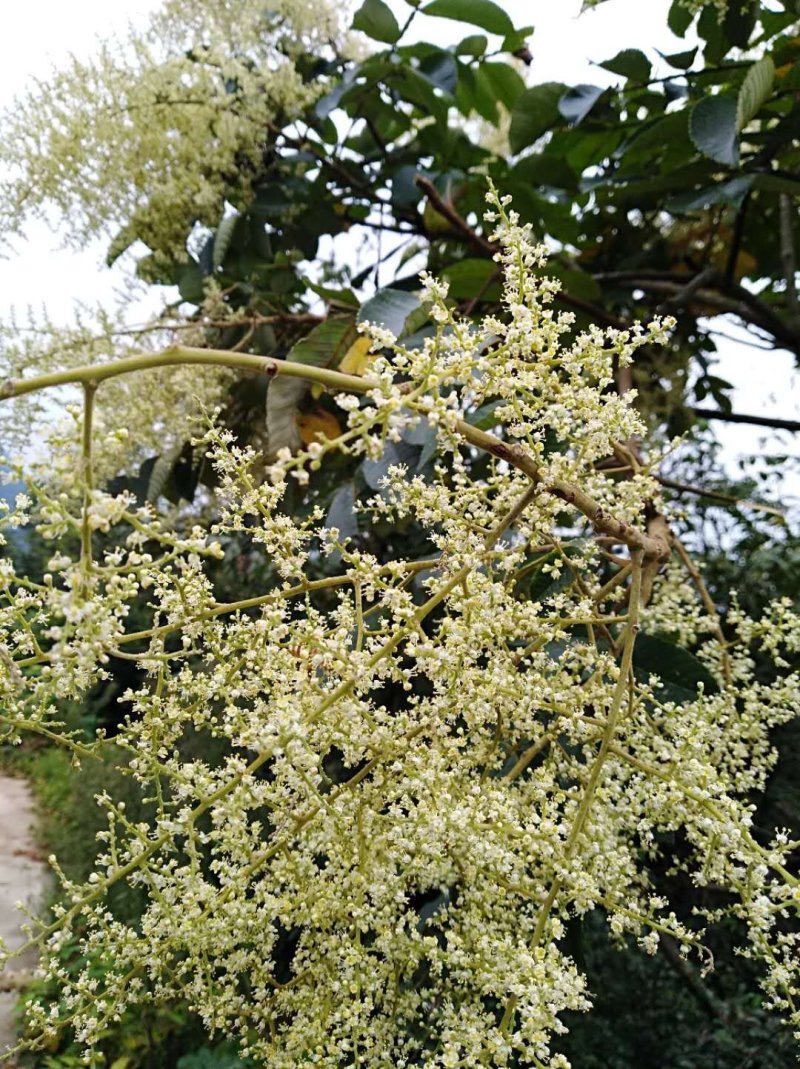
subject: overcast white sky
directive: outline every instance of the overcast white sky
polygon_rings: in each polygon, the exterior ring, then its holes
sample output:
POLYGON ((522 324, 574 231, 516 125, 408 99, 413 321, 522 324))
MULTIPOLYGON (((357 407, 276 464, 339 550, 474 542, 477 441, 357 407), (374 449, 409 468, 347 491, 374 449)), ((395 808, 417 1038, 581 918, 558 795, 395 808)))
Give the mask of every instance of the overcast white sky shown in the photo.
MULTIPOLYGON (((503 5, 518 25, 536 24, 530 45, 535 59, 528 75, 533 83, 550 80, 605 83, 614 77, 592 65, 627 47, 643 47, 655 61, 654 47, 666 52, 686 47, 665 30, 669 0, 613 0, 577 19, 581 0, 507 0, 503 5)), ((3 15, 3 32, 0 44, 0 111, 13 105, 14 95, 61 63, 70 51, 83 56, 91 52, 97 37, 124 31, 129 21, 140 25, 159 4, 159 0, 31 0, 24 4, 9 5, 3 15)), ((103 248, 99 245, 78 253, 58 249, 59 238, 42 225, 31 226, 28 240, 8 260, 0 260, 0 319, 6 318, 9 309, 44 300, 56 320, 68 319, 75 300, 112 300, 115 287, 124 285, 123 277, 103 267, 103 248)), ((718 372, 737 386, 734 404, 741 411, 800 419, 800 397, 789 353, 762 354, 741 345, 723 344, 718 372)), ((738 453, 756 452, 763 432, 753 427, 720 428, 730 463, 738 453)), ((419 19, 417 33, 429 40, 437 38, 445 43, 457 38, 458 27, 444 20, 419 19)), ((798 444, 791 435, 782 435, 772 448, 797 454, 798 444)), ((403 0, 389 0, 400 18, 410 10, 403 0)))

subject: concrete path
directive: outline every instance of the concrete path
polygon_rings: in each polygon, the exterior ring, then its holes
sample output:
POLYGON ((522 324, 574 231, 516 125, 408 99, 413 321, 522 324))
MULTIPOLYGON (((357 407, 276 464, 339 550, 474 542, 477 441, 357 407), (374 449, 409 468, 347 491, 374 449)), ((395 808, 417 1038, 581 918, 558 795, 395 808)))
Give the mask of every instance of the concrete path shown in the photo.
MULTIPOLYGON (((44 896, 49 876, 49 868, 39 855, 35 839, 35 807, 31 790, 26 780, 0 775, 0 938, 11 948, 20 946, 25 938, 19 926, 26 919, 14 906, 20 901, 33 910, 38 908, 44 896)), ((11 961, 4 972, 0 972, 0 1053, 15 1044, 15 1004, 18 996, 15 982, 36 966, 36 955, 31 953, 11 961)))

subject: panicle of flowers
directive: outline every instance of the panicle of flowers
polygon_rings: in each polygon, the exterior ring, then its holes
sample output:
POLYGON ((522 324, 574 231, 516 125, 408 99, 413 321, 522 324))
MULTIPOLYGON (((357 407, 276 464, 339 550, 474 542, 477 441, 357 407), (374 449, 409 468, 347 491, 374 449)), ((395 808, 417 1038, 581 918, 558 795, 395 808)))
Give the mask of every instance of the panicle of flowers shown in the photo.
POLYGON ((364 327, 381 349, 340 436, 280 454, 270 462, 213 423, 195 442, 216 467, 219 485, 212 505, 178 523, 90 483, 78 412, 56 478, 32 486, 7 511, 3 531, 30 518, 54 546, 45 577, 33 580, 7 559, 0 568, 0 724, 5 732, 58 731, 58 700, 87 690, 117 657, 134 659, 142 671, 115 740, 142 797, 154 800, 152 821, 133 821, 113 798, 99 800, 108 817, 95 872, 85 884, 64 883, 56 918, 42 929, 44 975, 60 987, 59 1007, 31 1004, 29 1025, 41 1043, 67 1024, 94 1058, 107 1022, 138 1003, 185 999, 211 1030, 236 1039, 243 1055, 273 1069, 346 1064, 509 1067, 521 1061, 568 1069, 558 1049, 566 1012, 589 1009, 587 983, 565 942, 569 924, 597 909, 608 917, 613 937, 654 953, 663 934, 707 968, 703 929, 722 914, 687 916, 657 891, 649 862, 664 863, 666 833, 680 833, 687 850, 668 861, 696 884, 724 886, 764 972, 767 997, 797 1025, 798 943, 788 924, 800 904, 800 888, 789 863, 794 845, 779 828, 767 844, 754 833, 754 800, 776 759, 769 731, 800 712, 800 683, 788 660, 800 647, 800 624, 793 606, 779 601, 758 621, 734 605, 724 629, 697 570, 679 555, 659 577, 661 554, 645 548, 653 508, 662 506, 648 468, 620 481, 598 466, 643 430, 630 402, 611 393, 612 363, 661 338, 668 321, 625 332, 592 329, 570 341, 570 318, 552 313, 553 284, 536 275, 544 255, 493 192, 505 311, 474 326, 458 318, 444 284, 424 278, 435 331, 416 348, 373 326, 364 327), (374 492, 357 503, 366 537, 347 541, 311 499, 308 517, 293 516, 285 504, 289 476, 304 476, 334 450, 365 460, 374 492), (261 557, 264 585, 236 603, 216 600, 218 536, 243 538, 261 557), (388 525, 410 529, 422 555, 382 562, 371 534, 388 525), (107 892, 124 882, 145 892, 145 908, 135 924, 114 918, 107 892), (694 675, 681 691, 659 675, 646 652, 665 648, 692 664, 694 675), (413 469, 400 450, 421 440, 437 448, 432 468, 413 469), (67 971, 56 950, 79 930, 86 966, 67 971), (491 405, 493 436, 476 427, 478 406, 491 405), (619 536, 592 537, 612 516, 619 536), (148 615, 149 627, 132 630, 133 608, 148 615), (216 740, 197 753, 196 738, 216 740), (103 550, 105 526, 116 535, 103 550))
POLYGON ((246 0, 235 5, 198 0, 169 0, 144 33, 106 42, 92 60, 72 59, 71 65, 21 99, 3 116, 0 157, 9 176, 2 184, 0 231, 18 233, 27 218, 55 209, 71 223, 69 240, 78 246, 101 234, 114 239, 111 252, 119 254, 139 238, 156 257, 169 261, 186 256, 185 238, 196 221, 209 228, 218 225, 233 174, 245 194, 258 165, 265 127, 278 113, 297 116, 322 88, 305 82, 292 58, 307 48, 322 50, 343 39, 341 10, 331 3, 311 4, 304 0, 279 0, 268 8, 257 0, 246 0))

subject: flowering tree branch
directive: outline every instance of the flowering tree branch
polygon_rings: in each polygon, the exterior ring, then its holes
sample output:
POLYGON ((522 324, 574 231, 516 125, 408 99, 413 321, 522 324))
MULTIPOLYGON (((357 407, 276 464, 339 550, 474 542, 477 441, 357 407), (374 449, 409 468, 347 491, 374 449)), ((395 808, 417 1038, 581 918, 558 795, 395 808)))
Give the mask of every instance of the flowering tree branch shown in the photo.
MULTIPOLYGON (((9 381, 0 386, 0 401, 22 396, 28 393, 64 385, 81 384, 86 388, 87 401, 101 383, 120 376, 155 368, 179 365, 200 365, 266 373, 269 377, 282 376, 307 380, 332 391, 363 393, 377 384, 362 377, 345 374, 335 370, 270 358, 221 350, 198 349, 176 345, 159 353, 147 353, 107 363, 82 367, 9 381)), ((604 507, 574 483, 564 480, 543 481, 539 467, 524 447, 508 443, 462 419, 455 424, 458 433, 467 442, 520 470, 545 492, 556 496, 582 513, 599 532, 614 537, 621 543, 642 551, 649 557, 663 561, 669 554, 668 547, 661 538, 648 538, 629 524, 607 513, 604 507)))
POLYGON ((798 680, 786 657, 800 648, 800 618, 780 599, 755 621, 733 604, 723 620, 697 566, 671 535, 655 477, 635 446, 645 430, 630 401, 609 388, 638 347, 663 341, 666 324, 572 334, 572 314, 552 312, 557 284, 535 271, 545 257, 503 199, 491 192, 488 216, 502 278, 504 314, 473 323, 458 316, 444 283, 425 274, 421 290, 432 330, 413 348, 378 323, 363 324, 372 352, 364 376, 270 357, 181 345, 8 381, 0 391, 8 404, 42 389, 80 385, 85 401, 51 437, 51 455, 19 472, 29 487, 0 517, 0 530, 32 523, 52 550, 42 576, 20 574, 11 559, 0 560, 0 730, 14 740, 31 731, 62 742, 77 759, 100 751, 106 742, 78 740, 56 720, 59 702, 83 699, 115 657, 133 658, 141 673, 115 740, 143 797, 154 799, 152 821, 137 821, 110 795, 98 799, 108 815, 96 871, 81 885, 60 874, 65 902, 32 929, 29 944, 44 947, 46 974, 61 992, 60 1009, 30 1003, 33 1045, 68 1027, 92 1056, 110 1019, 143 1001, 178 998, 238 1039, 247 1056, 274 1069, 292 1069, 310 1058, 332 1069, 368 1049, 371 1069, 393 1069, 401 1060, 438 1067, 509 1064, 513 1058, 565 1069, 555 1046, 565 1012, 589 1008, 586 981, 563 943, 567 923, 601 907, 615 936, 632 936, 650 954, 672 936, 683 954, 704 953, 701 923, 658 894, 646 863, 665 831, 681 830, 688 847, 674 862, 696 883, 725 887, 776 1005, 796 1021, 797 936, 783 924, 800 903, 784 832, 761 844, 751 833, 752 801, 775 762, 768 732, 798 713, 798 680), (108 453, 121 448, 114 396, 136 377, 182 366, 264 374, 271 384, 300 379, 323 387, 347 425, 268 458, 210 417, 192 446, 215 468, 213 515, 192 508, 169 518, 101 486, 108 453), (351 504, 365 525, 415 525, 433 550, 422 559, 380 561, 309 496, 305 516, 285 507, 289 486, 302 486, 333 457, 383 471, 351 504), (219 602, 214 579, 227 543, 244 544, 265 566, 272 588, 232 602, 219 602), (144 915, 129 925, 112 917, 106 896, 119 883, 143 889, 144 915), (87 967, 74 973, 60 963, 57 948, 79 928, 87 967), (428 470, 392 458, 420 436, 436 450, 428 470), (222 756, 187 757, 181 748, 189 735, 219 739, 222 756), (753 674, 753 651, 775 670, 768 682, 753 674), (130 627, 133 610, 146 612, 152 625, 130 627), (468 418, 490 410, 483 428, 468 418))

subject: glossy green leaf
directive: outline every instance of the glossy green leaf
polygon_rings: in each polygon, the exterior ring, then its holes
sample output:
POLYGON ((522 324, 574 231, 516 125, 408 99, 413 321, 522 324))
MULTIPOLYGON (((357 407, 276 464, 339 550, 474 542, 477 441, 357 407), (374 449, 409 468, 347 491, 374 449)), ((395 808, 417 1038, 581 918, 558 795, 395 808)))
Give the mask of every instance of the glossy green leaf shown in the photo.
POLYGON ((366 0, 355 14, 352 25, 353 29, 363 32, 374 40, 393 45, 399 38, 401 34, 401 29, 393 13, 387 4, 380 0, 366 0))
POLYGON ((531 26, 527 26, 518 29, 504 38, 502 45, 502 50, 508 52, 515 53, 527 47, 529 38, 533 35, 535 27, 531 26))
POLYGON ((497 409, 501 406, 503 402, 499 400, 493 400, 481 406, 474 412, 469 414, 466 418, 468 423, 482 430, 489 430, 498 425, 499 419, 495 414, 497 409))
POLYGON ((379 291, 362 305, 357 317, 359 323, 367 321, 378 325, 390 331, 398 338, 403 337, 409 317, 420 308, 420 301, 414 294, 391 288, 387 288, 379 291))
POLYGON ((558 105, 566 90, 564 83, 548 82, 533 87, 523 92, 518 99, 512 111, 509 134, 510 147, 515 153, 537 141, 541 136, 561 121, 558 105))
POLYGON ((755 182, 755 175, 742 175, 725 182, 698 190, 693 190, 670 199, 666 205, 668 210, 674 212, 686 212, 705 209, 720 204, 738 207, 755 182))
POLYGON ((393 90, 403 99, 413 104, 425 115, 430 115, 434 117, 439 128, 446 129, 447 125, 448 102, 436 93, 434 84, 423 74, 410 67, 399 67, 391 82, 393 90))
POLYGON ((545 153, 537 153, 521 159, 509 173, 510 179, 523 181, 537 187, 550 187, 557 190, 566 190, 576 192, 578 188, 578 177, 564 158, 559 155, 552 155, 545 153))
POLYGON ((537 554, 527 559, 517 572, 516 591, 521 595, 525 596, 526 600, 539 602, 569 588, 575 581, 575 575, 568 562, 582 558, 585 551, 585 540, 579 539, 564 547, 565 562, 556 550, 537 554), (558 574, 553 574, 551 569, 555 565, 558 574))
POLYGON ((716 162, 730 166, 737 166, 739 159, 739 153, 737 135, 737 103, 733 98, 722 95, 704 97, 695 105, 690 114, 689 131, 692 142, 705 155, 716 162))
POLYGON ((519 74, 510 64, 503 62, 484 62, 481 67, 481 73, 488 82, 496 98, 507 110, 511 111, 519 98, 525 90, 525 83, 519 74))
POLYGON ((341 308, 346 307, 356 310, 360 305, 359 299, 351 289, 342 289, 324 286, 306 279, 308 288, 325 300, 328 305, 341 308))
POLYGON ((506 36, 514 32, 514 24, 506 11, 492 0, 433 0, 421 9, 424 14, 466 22, 479 27, 490 33, 506 36))
POLYGON ((750 120, 756 115, 770 95, 775 80, 775 68, 772 58, 766 56, 752 65, 748 70, 740 89, 737 101, 736 124, 737 131, 741 132, 750 120))
POLYGON ((719 684, 707 667, 692 653, 661 635, 640 634, 636 640, 633 656, 633 663, 638 675, 645 678, 651 674, 658 675, 664 684, 677 688, 691 698, 696 695, 700 683, 706 694, 716 694, 719 690, 719 684))
POLYGON ((484 54, 488 45, 488 39, 485 35, 479 34, 466 36, 456 47, 455 52, 456 56, 469 56, 478 57, 484 54))
POLYGON ((458 81, 458 68, 457 63, 452 53, 444 50, 438 50, 425 57, 420 64, 420 71, 435 87, 448 94, 453 94, 458 81))
POLYGON ((636 82, 646 82, 651 76, 651 63, 643 52, 639 49, 629 48, 621 51, 613 58, 600 64, 605 69, 636 82))
POLYGON ((450 283, 450 296, 457 300, 468 300, 480 297, 495 300, 499 299, 501 290, 497 265, 489 259, 468 258, 446 267, 442 272, 443 278, 450 283))
POLYGON ((599 301, 602 297, 602 291, 600 285, 591 275, 584 271, 564 268, 553 261, 546 269, 547 274, 558 279, 561 283, 564 291, 577 298, 590 301, 599 301))
POLYGON ((605 90, 601 87, 585 84, 581 84, 569 89, 561 98, 558 103, 558 109, 561 115, 572 125, 577 125, 588 115, 605 90))

